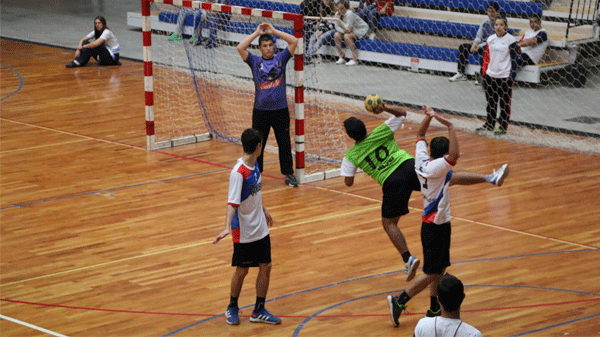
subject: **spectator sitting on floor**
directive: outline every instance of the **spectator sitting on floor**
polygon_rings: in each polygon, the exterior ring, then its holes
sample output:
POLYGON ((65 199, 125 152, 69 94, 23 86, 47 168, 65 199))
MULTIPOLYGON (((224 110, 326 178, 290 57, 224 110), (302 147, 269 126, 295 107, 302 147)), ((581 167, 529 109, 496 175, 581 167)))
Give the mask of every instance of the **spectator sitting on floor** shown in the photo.
POLYGON ((107 26, 105 17, 97 16, 94 20, 94 30, 79 41, 78 47, 75 53, 75 59, 65 66, 68 68, 81 67, 86 65, 91 57, 94 57, 97 61, 99 65, 120 65, 119 56, 120 46, 117 39, 107 26), (90 42, 91 38, 95 41, 90 42))

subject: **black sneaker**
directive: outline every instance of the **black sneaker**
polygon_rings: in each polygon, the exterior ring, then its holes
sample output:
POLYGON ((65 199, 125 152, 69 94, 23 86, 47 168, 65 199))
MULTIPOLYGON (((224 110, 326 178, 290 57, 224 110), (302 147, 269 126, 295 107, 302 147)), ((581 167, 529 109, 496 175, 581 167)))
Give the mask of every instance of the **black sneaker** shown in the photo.
POLYGON ((481 127, 475 129, 477 130, 475 130, 477 133, 485 131, 493 131, 495 127, 485 124, 481 127))
POLYGON ((298 187, 299 185, 299 184, 295 176, 293 175, 286 175, 285 180, 285 184, 286 184, 292 187, 298 187))
POLYGON ((73 61, 72 61, 66 65, 66 68, 73 68, 81 66, 77 64, 73 61))
POLYGON ((440 308, 437 312, 436 310, 435 312, 430 309, 428 309, 426 313, 426 317, 433 317, 440 316, 441 314, 441 310, 440 308))
POLYGON ((498 136, 500 135, 504 135, 506 134, 506 130, 505 130, 501 128, 500 128, 493 133, 498 136))
POLYGON ((389 296, 387 297, 388 301, 388 304, 390 309, 390 313, 393 325, 396 327, 400 326, 399 325, 399 318, 401 315, 402 311, 406 309, 407 305, 400 305, 398 302, 399 296, 389 296))

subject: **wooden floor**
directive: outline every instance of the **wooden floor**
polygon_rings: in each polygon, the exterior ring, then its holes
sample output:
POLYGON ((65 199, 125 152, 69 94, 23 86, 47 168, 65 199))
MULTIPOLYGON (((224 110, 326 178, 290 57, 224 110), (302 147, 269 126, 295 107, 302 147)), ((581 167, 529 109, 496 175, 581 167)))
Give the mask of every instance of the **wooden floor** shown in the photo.
MULTIPOLYGON (((426 291, 412 299, 398 329, 391 325, 385 295, 396 294, 406 287, 401 260, 380 225, 381 188, 367 176, 359 173, 354 187, 348 189, 339 178, 293 189, 283 185, 275 155, 267 153, 263 185, 264 203, 276 220, 272 231, 273 266, 267 309, 284 320, 282 326, 253 325, 247 320, 255 299, 255 269, 248 274, 240 300, 243 318, 241 326, 227 326, 223 314, 229 299, 232 245, 229 237, 217 245, 210 244, 224 224, 229 170, 241 153, 239 146, 213 141, 156 152, 146 152, 145 143, 142 63, 124 61, 122 67, 65 68, 72 51, 1 40, 0 132, 1 196, 0 335, 9 336, 409 336, 430 304, 426 291)), ((459 137, 462 156, 456 169, 487 173, 508 161, 512 172, 502 188, 486 185, 452 187, 453 239, 449 272, 464 280, 466 292, 462 318, 489 336, 600 336, 600 157, 512 143, 461 133, 459 137)), ((410 203, 411 213, 401 219, 400 224, 413 254, 421 258, 420 231, 421 195, 414 193, 410 203)), ((400 146, 413 153, 415 125, 410 125, 397 133, 400 146)), ((369 130, 382 121, 367 118, 369 130)))

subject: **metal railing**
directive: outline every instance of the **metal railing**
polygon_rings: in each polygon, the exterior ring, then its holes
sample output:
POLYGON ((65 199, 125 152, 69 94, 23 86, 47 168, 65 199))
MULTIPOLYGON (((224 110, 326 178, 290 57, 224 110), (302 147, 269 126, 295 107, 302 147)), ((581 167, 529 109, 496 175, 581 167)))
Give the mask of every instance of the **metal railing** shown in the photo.
POLYGON ((588 24, 593 24, 599 20, 599 10, 600 0, 571 0, 567 27, 566 34, 565 38, 568 39, 569 31, 569 27, 575 27, 588 24))

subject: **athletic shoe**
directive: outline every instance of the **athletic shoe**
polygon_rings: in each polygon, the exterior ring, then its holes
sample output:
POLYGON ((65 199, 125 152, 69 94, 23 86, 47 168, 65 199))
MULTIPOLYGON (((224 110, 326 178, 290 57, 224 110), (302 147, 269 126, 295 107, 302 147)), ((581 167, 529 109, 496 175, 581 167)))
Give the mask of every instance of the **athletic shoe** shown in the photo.
POLYGON ((171 42, 174 41, 181 41, 182 39, 182 35, 175 33, 174 33, 168 37, 167 36, 167 40, 171 42))
POLYGON ((493 126, 492 126, 485 124, 481 127, 475 129, 477 130, 475 130, 477 133, 485 131, 492 131, 494 130, 493 126))
POLYGON ((299 185, 299 184, 295 176, 293 175, 286 175, 285 180, 285 184, 286 184, 292 187, 298 187, 299 185))
POLYGON ((399 318, 401 315, 402 311, 406 309, 407 305, 400 305, 398 302, 399 296, 387 296, 392 322, 395 327, 399 327, 399 318))
POLYGON ((376 35, 375 32, 371 32, 373 33, 370 33, 368 37, 370 40, 374 40, 376 39, 376 35))
POLYGON ((275 324, 279 324, 281 323, 281 319, 272 315, 264 308, 257 313, 253 310, 251 317, 250 315, 250 320, 251 322, 260 323, 275 324))
POLYGON ((509 173, 509 168, 508 164, 504 164, 498 170, 494 170, 492 174, 492 176, 491 183, 496 185, 499 187, 502 185, 504 180, 509 173))
POLYGON ((437 312, 436 310, 435 312, 430 309, 428 309, 426 313, 426 317, 433 317, 440 316, 441 314, 441 310, 440 308, 437 312))
POLYGON ((451 82, 462 81, 466 81, 467 79, 467 78, 464 74, 460 73, 458 73, 453 76, 454 77, 449 78, 450 83, 451 82))
POLYGON ((482 75, 478 72, 476 72, 475 75, 476 79, 474 84, 477 85, 482 85, 484 80, 483 79, 482 75))
POLYGON ((238 313, 239 313, 239 308, 237 307, 228 307, 226 313, 225 312, 226 318, 226 320, 227 324, 234 325, 239 325, 240 321, 238 313))
POLYGON ((336 64, 342 65, 340 64, 345 64, 346 62, 344 58, 339 58, 337 62, 336 60, 336 64))
POLYGON ((406 270, 406 274, 405 278, 406 282, 411 281, 415 276, 418 268, 420 264, 420 260, 412 256, 407 260, 409 261, 405 263, 406 270))
POLYGON ((507 133, 506 130, 505 130, 501 128, 497 129, 499 130, 494 131, 494 135, 498 135, 497 136, 506 134, 507 133))
POLYGON ((353 66, 357 65, 357 62, 353 60, 348 61, 345 65, 348 66, 353 66))
POLYGON ((81 66, 73 61, 69 62, 71 63, 66 64, 66 68, 72 68, 79 67, 81 66))

